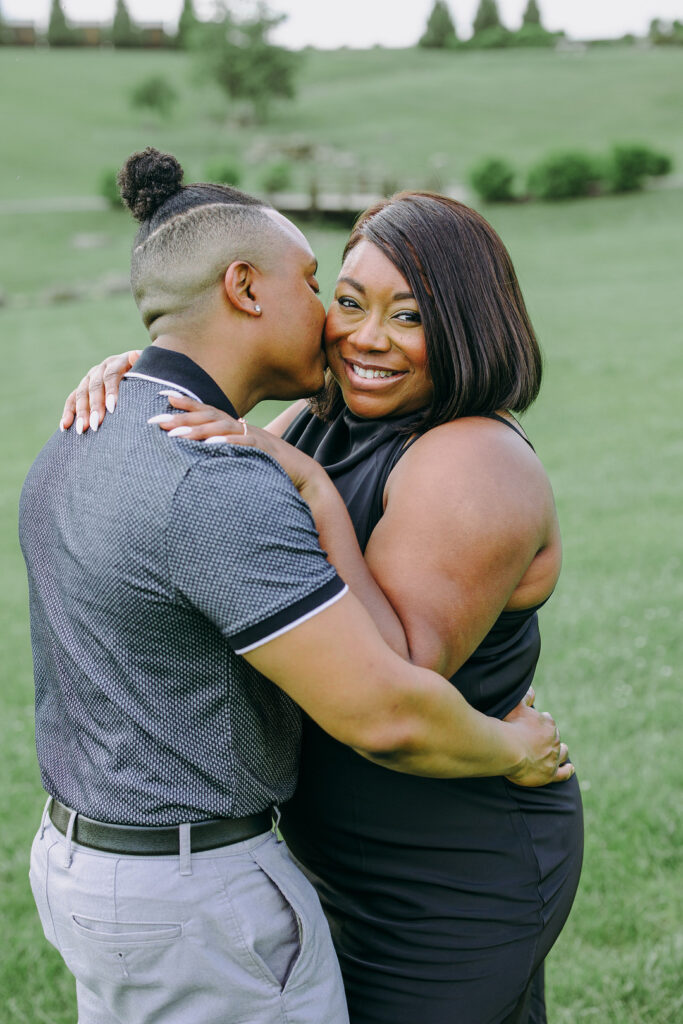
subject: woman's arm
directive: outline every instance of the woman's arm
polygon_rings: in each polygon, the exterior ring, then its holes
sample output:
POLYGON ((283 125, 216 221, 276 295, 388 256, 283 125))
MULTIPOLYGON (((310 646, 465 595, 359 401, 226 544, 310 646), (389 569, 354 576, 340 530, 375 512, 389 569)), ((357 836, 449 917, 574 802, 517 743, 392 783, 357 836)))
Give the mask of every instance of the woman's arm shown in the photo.
POLYGON ((547 477, 535 453, 513 432, 491 420, 470 417, 435 428, 410 447, 392 473, 387 486, 385 513, 375 528, 366 549, 366 560, 373 576, 397 612, 404 628, 412 661, 450 677, 471 654, 506 607, 528 607, 543 600, 552 591, 559 573, 561 553, 553 497, 547 477))
POLYGON ((242 425, 221 412, 180 397, 168 401, 186 413, 158 425, 167 430, 178 425, 192 428, 188 438, 205 441, 213 435, 226 435, 232 443, 257 445, 279 461, 311 508, 320 536, 320 545, 372 617, 386 642, 398 653, 450 677, 474 651, 505 606, 527 607, 544 599, 556 583, 560 561, 559 535, 550 485, 538 458, 518 436, 495 422, 481 418, 464 419, 431 430, 408 450, 389 477, 385 513, 375 528, 363 559, 350 519, 337 490, 317 462, 273 435, 250 426, 245 438, 242 425))
POLYGON ((184 438, 212 443, 223 442, 259 447, 278 461, 310 508, 317 528, 321 547, 326 551, 329 560, 367 610, 386 643, 397 653, 407 659, 408 648, 404 631, 394 610, 370 572, 358 545, 354 529, 343 501, 324 469, 311 458, 269 431, 235 420, 219 409, 198 403, 183 395, 168 395, 168 403, 180 412, 176 415, 162 414, 149 422, 169 432, 182 426, 184 438))
MULTIPOLYGON (((331 663, 337 670, 347 656, 360 654, 361 676, 354 670, 344 676, 344 707, 366 721, 365 709, 348 699, 348 678, 356 678, 363 693, 367 687, 368 660, 377 661, 364 631, 378 627, 386 642, 406 658, 405 636, 413 637, 415 624, 411 619, 406 630, 377 583, 384 583, 383 573, 377 571, 377 582, 367 569, 344 504, 322 467, 301 452, 267 432, 250 426, 245 434, 243 424, 210 407, 198 407, 186 397, 168 397, 172 406, 189 411, 157 423, 167 431, 180 424, 190 431, 183 438, 257 446, 278 460, 311 507, 323 546, 344 579, 362 602, 356 605, 362 618, 353 630, 353 653, 345 639, 338 650, 341 633, 335 625, 322 645, 317 633, 309 654, 303 659, 308 671, 301 675, 301 636, 283 640, 286 646, 294 643, 298 669, 287 684, 278 675, 285 659, 278 647, 275 662, 261 661, 270 643, 254 655, 256 667, 283 685, 296 685, 295 699, 312 713, 307 701, 325 699, 331 688, 319 689, 320 669, 315 659, 322 654, 328 676, 331 663)), ((538 755, 513 770, 501 767, 507 733, 490 734, 491 727, 514 728, 515 735, 527 736, 528 749, 536 749, 544 717, 527 705, 533 701, 533 691, 501 723, 475 712, 453 688, 433 703, 426 676, 423 690, 411 691, 416 717, 399 740, 391 730, 382 739, 376 739, 374 714, 366 722, 374 738, 363 742, 339 731, 344 715, 336 705, 318 710, 317 720, 322 722, 321 712, 332 714, 327 730, 371 759, 400 771, 439 776, 504 774, 523 785, 539 785, 551 780, 538 774, 533 764, 538 755), (425 714, 427 704, 435 710, 432 718, 425 714), (448 701, 457 703, 457 710, 447 708, 448 701)), ((412 509, 401 514, 400 493, 411 484, 405 478, 392 492, 396 499, 389 518, 403 523, 394 538, 405 546, 386 552, 387 560, 400 563, 405 549, 409 549, 421 600, 435 582, 441 595, 444 591, 444 562, 437 557, 442 546, 435 533, 431 533, 431 550, 440 569, 434 581, 419 563, 428 544, 430 497, 442 498, 448 495, 426 492, 421 496, 427 499, 420 522, 411 523, 412 509), (421 543, 413 544, 412 526, 416 525, 421 543)), ((478 628, 485 633, 499 612, 488 608, 485 590, 469 623, 465 608, 458 609, 465 623, 464 634, 475 647, 478 628)), ((554 742, 558 755, 551 781, 564 781, 573 773, 572 765, 563 765, 568 752, 555 729, 554 742)), ((501 589, 506 595, 533 556, 523 555, 507 559, 514 568, 506 567, 507 581, 501 589)), ((408 665, 399 659, 390 673, 394 685, 408 665)), ((453 633, 452 627, 441 635, 438 629, 430 631, 447 648, 453 633)), ((415 606, 398 589, 397 594, 404 599, 403 614, 409 618, 415 606)), ((390 532, 376 544, 375 558, 383 563, 382 547, 390 532)), ((397 712, 400 701, 394 689, 388 703, 397 712)), ((429 462, 444 443, 439 437, 437 447, 429 446, 429 462)), ((461 661, 466 657, 464 644, 460 643, 461 661)), ((497 550, 504 551, 507 544, 500 542, 497 550)))

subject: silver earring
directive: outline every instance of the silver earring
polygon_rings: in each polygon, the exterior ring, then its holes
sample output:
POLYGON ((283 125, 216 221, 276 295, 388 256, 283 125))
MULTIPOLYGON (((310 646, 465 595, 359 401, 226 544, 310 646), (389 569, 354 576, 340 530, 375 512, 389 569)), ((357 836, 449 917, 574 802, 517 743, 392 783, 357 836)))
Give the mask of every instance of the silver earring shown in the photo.
POLYGON ((259 306, 258 304, 254 306, 254 309, 255 313, 260 314, 262 311, 260 305, 259 306))

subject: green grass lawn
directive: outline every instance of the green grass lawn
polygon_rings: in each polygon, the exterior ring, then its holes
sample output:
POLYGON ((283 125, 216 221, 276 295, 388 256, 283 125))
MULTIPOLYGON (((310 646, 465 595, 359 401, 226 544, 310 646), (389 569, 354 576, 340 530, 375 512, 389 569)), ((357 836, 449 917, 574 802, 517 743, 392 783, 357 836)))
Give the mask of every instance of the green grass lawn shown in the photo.
MULTIPOLYGON (((681 916, 680 681, 683 656, 683 582, 680 513, 683 498, 680 347, 683 191, 674 190, 621 198, 485 209, 513 256, 546 357, 545 388, 524 422, 553 479, 564 534, 565 565, 556 593, 541 615, 544 647, 537 683, 538 703, 557 715, 583 784, 587 826, 585 870, 574 912, 549 961, 548 996, 551 1024, 674 1024, 683 1017, 681 916)), ((32 737, 32 678, 23 565, 16 540, 16 504, 21 482, 36 451, 56 425, 64 397, 89 365, 106 353, 145 343, 131 298, 99 296, 95 286, 109 271, 125 272, 133 226, 127 215, 105 214, 1 216, 0 285, 13 299, 0 313, 4 364, 1 380, 3 486, 0 498, 1 607, 0 712, 3 722, 0 857, 2 862, 0 920, 7 943, 0 974, 7 1023, 73 1024, 75 1016, 71 979, 41 933, 26 880, 28 851, 42 805, 32 737), (43 290, 76 282, 93 285, 87 301, 46 305, 43 290), (78 234, 103 235, 101 247, 86 251, 73 245, 78 234)), ((353 133, 356 152, 374 154, 371 118, 363 118, 361 69, 373 117, 385 115, 399 148, 387 143, 397 172, 416 166, 421 146, 452 152, 456 172, 479 155, 483 140, 470 137, 478 118, 489 118, 491 149, 529 161, 549 143, 585 141, 596 146, 621 135, 644 139, 683 156, 679 123, 674 117, 680 54, 603 51, 560 60, 551 54, 461 55, 439 55, 432 68, 448 67, 454 83, 448 96, 437 73, 429 118, 401 104, 409 81, 429 93, 426 54, 310 55, 300 99, 276 130, 310 129, 331 143, 353 133), (510 97, 536 99, 513 129, 504 125, 501 88, 482 84, 489 74, 508 77, 510 97), (464 137, 438 143, 435 114, 449 105, 464 137), (543 106, 541 92, 557 97, 572 74, 576 91, 566 96, 563 126, 543 106), (313 84, 325 60, 325 81, 313 84), (468 73, 479 83, 466 90, 468 73)), ((6 138, 0 188, 5 196, 88 194, 99 160, 116 162, 147 139, 121 98, 125 80, 141 70, 141 55, 83 54, 60 63, 61 54, 0 52, 0 110, 9 110, 5 76, 15 57, 24 77, 26 116, 6 138), (82 86, 84 72, 98 78, 91 95, 82 86)), ((155 140, 199 165, 217 146, 216 121, 192 122, 187 110, 155 140)), ((345 233, 314 228, 308 232, 321 260, 321 285, 329 296, 345 233)), ((185 75, 183 56, 152 54, 145 61, 163 61, 185 75)), ((383 130, 373 120, 378 154, 383 130)), ((269 411, 260 408, 250 417, 258 423, 269 411)))
MULTIPOLYGON (((384 178, 421 188, 433 181, 432 158, 441 158, 443 182, 464 181, 472 164, 489 153, 505 156, 525 171, 536 158, 557 147, 580 147, 599 153, 613 141, 637 139, 670 152, 683 170, 683 52, 661 47, 643 53, 630 48, 596 49, 580 55, 538 51, 443 53, 413 50, 310 52, 305 54, 296 101, 279 107, 267 128, 242 129, 230 118, 231 107, 215 90, 198 86, 186 54, 31 50, 0 48, 0 124, 4 126, 0 198, 93 194, 101 168, 120 166, 130 151, 152 144, 177 154, 189 176, 203 178, 207 162, 223 155, 240 155, 245 163, 245 187, 255 187, 273 143, 296 135, 336 149, 319 171, 323 181, 352 183, 358 173, 345 168, 338 151, 348 152, 375 184, 384 178), (130 87, 153 71, 165 75, 182 95, 177 111, 168 123, 130 110, 130 87)), ((302 165, 297 173, 303 185, 310 171, 302 165)))

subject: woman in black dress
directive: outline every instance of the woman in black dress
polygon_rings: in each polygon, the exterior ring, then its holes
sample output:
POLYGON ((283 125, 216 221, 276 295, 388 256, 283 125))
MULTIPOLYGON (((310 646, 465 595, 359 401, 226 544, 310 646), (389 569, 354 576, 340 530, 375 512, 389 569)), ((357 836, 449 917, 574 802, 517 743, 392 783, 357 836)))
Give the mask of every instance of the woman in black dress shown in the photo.
MULTIPOLYGON (((310 408, 295 405, 264 432, 251 428, 246 439, 239 424, 183 398, 171 403, 192 413, 172 423, 192 426, 195 439, 230 433, 235 443, 256 443, 275 456, 299 483, 312 468, 310 459, 323 466, 343 497, 367 565, 401 621, 404 635, 385 637, 415 661, 447 675, 478 711, 503 718, 522 700, 533 678, 540 647, 537 612, 553 591, 560 570, 560 539, 551 491, 545 472, 512 412, 525 410, 537 396, 541 373, 540 354, 510 259, 498 236, 476 212, 441 196, 404 192, 365 212, 350 235, 324 338, 331 376, 325 397, 310 408), (283 433, 297 453, 275 436, 283 433)), ((282 828, 291 849, 316 885, 329 919, 344 976, 352 1024, 541 1024, 546 1020, 543 993, 543 961, 567 918, 578 884, 582 852, 582 813, 577 780, 530 790, 503 779, 429 779, 397 774, 365 760, 308 722, 305 728, 299 789, 283 814, 282 828)), ((321 541, 337 565, 338 545, 333 525, 321 525, 321 541)))

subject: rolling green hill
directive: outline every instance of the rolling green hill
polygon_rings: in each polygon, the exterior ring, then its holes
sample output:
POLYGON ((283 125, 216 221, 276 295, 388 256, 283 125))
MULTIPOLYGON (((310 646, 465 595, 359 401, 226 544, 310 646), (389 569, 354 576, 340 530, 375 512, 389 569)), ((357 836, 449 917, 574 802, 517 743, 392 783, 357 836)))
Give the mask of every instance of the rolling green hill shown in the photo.
POLYGON ((240 154, 247 165, 246 187, 254 187, 269 146, 293 135, 335 149, 320 171, 324 180, 347 181, 363 173, 377 179, 392 179, 401 185, 424 186, 435 177, 431 165, 436 157, 444 183, 463 181, 471 164, 488 153, 505 155, 524 169, 550 148, 577 147, 598 151, 617 140, 641 140, 671 153, 683 171, 683 51, 659 47, 649 52, 625 48, 593 49, 582 54, 533 51, 446 53, 412 50, 305 52, 296 102, 279 106, 267 128, 241 128, 231 116, 230 104, 214 89, 197 86, 188 56, 170 52, 67 51, 0 49, 0 122, 3 126, 3 159, 0 168, 0 197, 92 194, 101 167, 119 166, 128 153, 149 143, 176 153, 192 176, 202 178, 207 161, 223 154, 240 154), (131 111, 128 97, 132 85, 152 72, 165 74, 183 96, 169 123, 131 111), (354 170, 346 167, 341 151, 355 161, 354 170))

